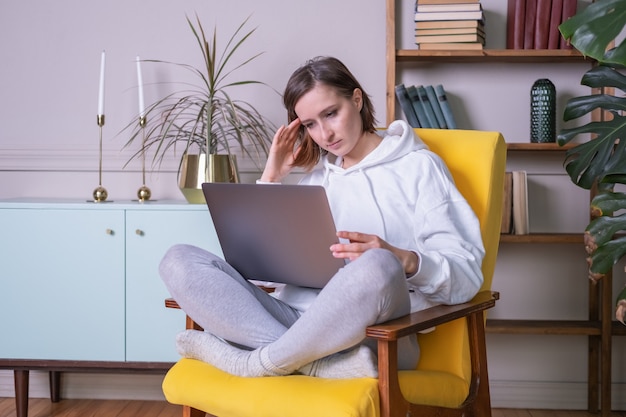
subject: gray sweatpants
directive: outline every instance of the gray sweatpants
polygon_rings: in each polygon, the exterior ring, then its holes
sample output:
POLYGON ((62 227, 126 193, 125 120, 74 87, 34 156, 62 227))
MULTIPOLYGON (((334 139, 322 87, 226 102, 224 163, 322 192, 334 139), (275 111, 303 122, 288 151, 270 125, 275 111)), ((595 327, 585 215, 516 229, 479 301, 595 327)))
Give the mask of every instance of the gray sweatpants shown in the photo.
MULTIPOLYGON (((404 272, 398 259, 389 251, 382 249, 372 249, 339 270, 304 313, 273 297, 245 279, 233 268, 218 256, 197 247, 188 245, 175 245, 167 252, 160 265, 160 274, 171 295, 186 313, 207 331, 236 345, 253 349, 268 345, 269 358, 276 367, 297 369, 315 360, 365 342, 376 353, 376 342, 365 338, 365 327, 405 315, 410 312, 410 300, 404 272)), ((414 369, 420 356, 416 337, 406 337, 399 341, 399 369, 414 369)))

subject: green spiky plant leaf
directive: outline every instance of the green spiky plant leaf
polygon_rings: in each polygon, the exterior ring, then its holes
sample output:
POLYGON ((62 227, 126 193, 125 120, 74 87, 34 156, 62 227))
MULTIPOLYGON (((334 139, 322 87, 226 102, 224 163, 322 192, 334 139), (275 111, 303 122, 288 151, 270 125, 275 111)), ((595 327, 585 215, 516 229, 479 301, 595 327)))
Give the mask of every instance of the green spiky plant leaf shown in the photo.
MULTIPOLYGON (((585 247, 588 254, 589 276, 592 280, 598 280, 611 271, 614 265, 626 255, 626 213, 626 194, 615 190, 615 184, 626 184, 626 117, 622 115, 626 108, 626 100, 623 96, 626 91, 626 77, 621 72, 626 65, 626 44, 624 40, 615 46, 615 41, 626 25, 626 0, 598 0, 559 26, 560 34, 584 55, 594 59, 599 63, 582 77, 581 84, 595 89, 601 93, 570 99, 566 105, 563 118, 566 122, 589 114, 595 110, 602 110, 602 120, 589 122, 579 127, 563 129, 558 136, 559 145, 565 145, 581 134, 590 135, 592 139, 567 150, 564 164, 567 172, 574 184, 586 189, 596 188, 597 193, 591 204, 592 220, 586 228, 584 237, 585 247), (615 89, 616 94, 604 93, 608 89, 615 89)), ((626 311, 626 289, 617 296, 616 318, 623 322, 626 311)))
POLYGON ((236 53, 257 29, 245 30, 249 17, 235 30, 222 51, 218 53, 217 28, 213 31, 212 36, 208 39, 197 14, 195 25, 187 16, 187 22, 203 57, 203 65, 200 69, 187 64, 158 60, 144 60, 150 62, 178 66, 194 74, 199 82, 194 85, 189 85, 187 90, 172 93, 147 106, 145 115, 147 122, 144 133, 135 120, 124 129, 132 129, 132 134, 125 146, 129 146, 137 141, 145 141, 131 159, 138 157, 152 148, 153 152, 153 165, 160 165, 168 153, 177 150, 181 151, 180 167, 182 156, 192 153, 201 154, 231 154, 238 152, 250 158, 260 168, 263 161, 267 156, 272 137, 276 127, 251 104, 234 98, 230 91, 235 87, 249 85, 264 85, 261 81, 249 80, 231 81, 232 74, 261 55, 261 52, 242 61, 234 62, 236 53))

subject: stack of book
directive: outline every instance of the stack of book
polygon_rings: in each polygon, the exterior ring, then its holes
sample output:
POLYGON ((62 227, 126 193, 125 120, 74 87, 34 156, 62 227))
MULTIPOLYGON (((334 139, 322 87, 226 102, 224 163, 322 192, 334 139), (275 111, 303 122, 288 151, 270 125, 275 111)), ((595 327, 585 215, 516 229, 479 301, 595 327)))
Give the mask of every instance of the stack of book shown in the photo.
POLYGON ((561 35, 558 28, 561 23, 576 14, 577 6, 577 0, 508 0, 507 21, 507 49, 571 49, 571 47, 561 35))
POLYGON ((419 49, 426 50, 478 49, 483 49, 485 44, 484 16, 480 0, 417 0, 415 16, 415 41, 419 49))
POLYGON ((407 87, 403 84, 399 84, 395 88, 396 97, 408 122, 412 127, 419 128, 433 128, 456 129, 456 124, 443 87, 441 84, 435 86, 429 85, 424 86, 420 85, 407 87))

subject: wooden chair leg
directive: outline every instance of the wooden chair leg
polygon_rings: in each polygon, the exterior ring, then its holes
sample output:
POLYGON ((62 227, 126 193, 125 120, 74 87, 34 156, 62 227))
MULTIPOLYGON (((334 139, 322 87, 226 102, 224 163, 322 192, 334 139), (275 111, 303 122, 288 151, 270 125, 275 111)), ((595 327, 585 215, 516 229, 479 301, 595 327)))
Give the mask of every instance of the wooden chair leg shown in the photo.
POLYGON ((50 396, 51 402, 55 403, 60 401, 61 377, 61 372, 57 371, 49 371, 49 380, 50 396))
POLYGON ((208 415, 202 411, 188 406, 183 406, 183 417, 205 417, 205 415, 209 416, 208 415))
POLYGON ((14 370, 15 399, 16 405, 16 417, 27 417, 28 413, 29 387, 29 370, 14 370))

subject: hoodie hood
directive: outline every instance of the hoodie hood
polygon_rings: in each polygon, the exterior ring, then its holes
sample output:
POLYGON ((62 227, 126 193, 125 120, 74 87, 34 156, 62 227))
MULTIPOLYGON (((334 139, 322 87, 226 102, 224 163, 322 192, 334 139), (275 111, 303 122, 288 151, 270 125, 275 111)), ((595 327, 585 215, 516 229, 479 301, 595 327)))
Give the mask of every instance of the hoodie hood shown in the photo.
POLYGON ((378 133, 383 139, 379 145, 369 154, 358 163, 347 169, 341 168, 342 158, 329 154, 325 155, 322 160, 324 168, 327 171, 325 177, 330 171, 340 174, 348 174, 355 171, 360 171, 401 158, 411 152, 422 149, 427 149, 427 146, 414 134, 414 130, 405 121, 400 120, 392 122, 387 129, 378 133))

